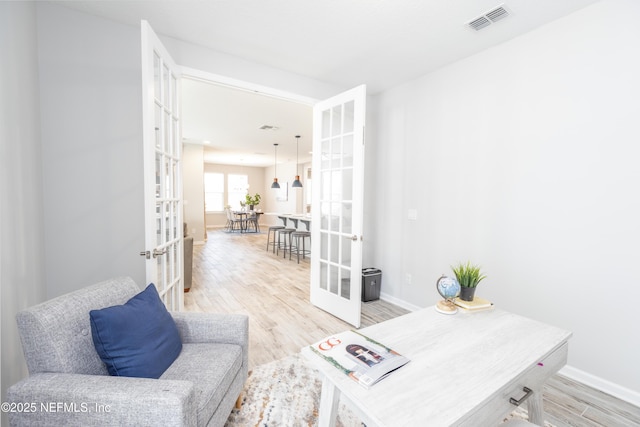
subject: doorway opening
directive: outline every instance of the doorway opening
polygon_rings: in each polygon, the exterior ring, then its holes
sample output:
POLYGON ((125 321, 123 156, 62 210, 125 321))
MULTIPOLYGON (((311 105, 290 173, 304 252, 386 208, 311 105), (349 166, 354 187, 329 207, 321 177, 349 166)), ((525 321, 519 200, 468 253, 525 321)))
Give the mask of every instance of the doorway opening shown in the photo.
MULTIPOLYGON (((309 203, 309 186, 298 189, 291 188, 291 183, 300 171, 309 171, 312 157, 311 152, 313 121, 313 109, 308 98, 298 99, 230 85, 205 79, 201 76, 187 76, 182 78, 182 138, 184 153, 185 220, 196 242, 203 242, 207 228, 216 229, 224 226, 226 222, 224 207, 237 205, 239 200, 229 198, 228 177, 234 174, 248 176, 248 188, 242 190, 251 195, 257 193, 261 195, 260 205, 255 208, 263 212, 303 213, 309 203), (214 206, 205 206, 202 174, 215 173, 224 176, 222 192, 214 206), (289 190, 283 201, 280 193, 269 189, 277 169, 279 181, 289 190), (273 145, 278 143, 277 168, 274 162, 273 145), (302 135, 297 141, 295 135, 302 135)), ((263 215, 261 220, 267 225, 277 223, 277 218, 263 215)))

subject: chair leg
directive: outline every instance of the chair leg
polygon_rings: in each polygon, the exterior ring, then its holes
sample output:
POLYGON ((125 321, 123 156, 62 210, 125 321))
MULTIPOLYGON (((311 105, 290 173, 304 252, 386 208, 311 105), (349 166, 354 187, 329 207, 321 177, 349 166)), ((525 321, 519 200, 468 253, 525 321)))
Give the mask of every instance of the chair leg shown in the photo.
MULTIPOLYGON (((292 252, 293 244, 292 246, 293 238, 293 234, 290 234, 289 243, 289 260, 291 260, 292 252)), ((296 241, 297 243, 297 239, 296 237, 296 241)))
POLYGON ((276 253, 276 255, 279 255, 280 243, 280 241, 282 233, 278 232, 277 235, 278 235, 277 242, 277 246, 274 246, 274 253, 276 253))
POLYGON ((291 233, 285 233, 283 241, 284 243, 283 254, 283 258, 287 259, 286 258, 287 248, 287 234, 289 238, 289 249, 290 251, 291 237, 291 233))

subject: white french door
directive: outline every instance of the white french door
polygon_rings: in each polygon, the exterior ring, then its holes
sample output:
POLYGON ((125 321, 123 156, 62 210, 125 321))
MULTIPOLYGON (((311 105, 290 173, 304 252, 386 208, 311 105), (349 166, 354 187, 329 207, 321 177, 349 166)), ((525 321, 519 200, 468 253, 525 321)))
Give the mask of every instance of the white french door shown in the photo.
POLYGON ((178 68, 146 20, 141 25, 142 57, 143 129, 145 200, 145 250, 140 254, 146 257, 146 275, 147 283, 154 283, 167 309, 178 311, 183 309, 183 246, 181 161, 182 147, 180 142, 179 91, 179 76, 178 68))
POLYGON ((311 270, 311 303, 357 327, 360 327, 361 305, 363 201, 364 169, 364 137, 366 94, 366 86, 362 85, 314 105, 313 173, 312 206, 312 247, 311 270))

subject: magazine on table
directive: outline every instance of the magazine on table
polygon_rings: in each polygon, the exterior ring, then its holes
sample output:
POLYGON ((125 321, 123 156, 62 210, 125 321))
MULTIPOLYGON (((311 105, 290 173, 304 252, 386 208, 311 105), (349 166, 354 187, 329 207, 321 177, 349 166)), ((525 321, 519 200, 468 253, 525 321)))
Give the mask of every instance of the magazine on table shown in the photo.
POLYGON ((409 359, 380 343, 355 331, 346 331, 328 337, 310 346, 311 350, 364 387, 368 388, 410 361, 409 359))

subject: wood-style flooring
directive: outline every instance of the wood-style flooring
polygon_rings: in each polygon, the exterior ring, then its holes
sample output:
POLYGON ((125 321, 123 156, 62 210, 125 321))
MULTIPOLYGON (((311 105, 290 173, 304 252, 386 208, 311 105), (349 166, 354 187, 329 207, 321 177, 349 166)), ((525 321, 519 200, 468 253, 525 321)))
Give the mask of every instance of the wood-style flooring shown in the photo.
MULTIPOLYGON (((309 259, 302 260, 298 265, 295 259, 284 258, 282 252, 277 256, 266 249, 267 236, 265 230, 261 233, 228 233, 222 230, 209 230, 207 244, 194 246, 193 281, 190 292, 185 293, 185 311, 244 313, 250 316, 250 336, 249 363, 251 367, 270 362, 298 352, 304 346, 319 340, 327 335, 352 328, 352 326, 309 304, 309 259)), ((621 427, 640 426, 640 408, 560 375, 556 375, 548 382, 544 392, 544 406, 547 420, 558 426, 591 427, 621 427)), ((362 304, 362 327, 405 314, 407 310, 381 300, 362 304)))

